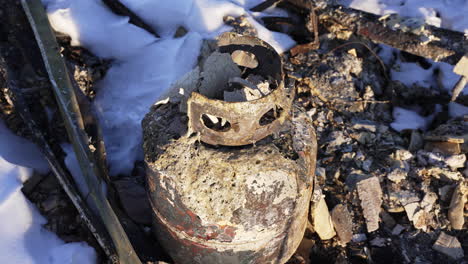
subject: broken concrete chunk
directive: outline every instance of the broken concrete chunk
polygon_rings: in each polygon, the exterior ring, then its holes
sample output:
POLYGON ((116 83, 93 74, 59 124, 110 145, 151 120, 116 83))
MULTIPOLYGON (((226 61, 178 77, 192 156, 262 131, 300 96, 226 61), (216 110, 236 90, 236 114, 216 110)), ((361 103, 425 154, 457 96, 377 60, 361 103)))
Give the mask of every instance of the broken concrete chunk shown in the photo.
POLYGON ((404 208, 410 221, 413 221, 415 214, 420 208, 420 199, 417 194, 410 191, 401 191, 396 194, 396 195, 400 203, 404 208))
POLYGON ((394 156, 396 160, 406 161, 412 158, 413 158, 413 154, 409 151, 404 149, 399 149, 395 151, 394 156))
POLYGON ((464 253, 460 243, 456 237, 448 235, 442 231, 437 240, 434 244, 432 248, 437 251, 455 260, 456 260, 460 259, 464 257, 464 253))
POLYGON ((387 178, 393 182, 398 183, 399 183, 406 178, 408 172, 403 169, 399 168, 394 168, 387 176, 387 178))
POLYGON ((427 224, 430 220, 431 216, 430 214, 423 210, 419 209, 415 214, 414 212, 412 223, 413 221, 413 226, 417 229, 422 229, 420 230, 426 231, 427 229, 427 224))
POLYGON ((203 66, 203 70, 201 74, 201 78, 202 78, 199 90, 201 94, 210 98, 222 98, 223 92, 227 86, 229 79, 235 77, 240 77, 241 75, 240 69, 238 67, 232 60, 230 55, 226 53, 213 52, 206 60, 203 66))
POLYGON ((428 163, 432 165, 434 165, 440 168, 449 168, 453 170, 464 167, 464 164, 466 160, 466 156, 464 154, 456 155, 451 155, 447 156, 437 152, 428 152, 423 150, 419 150, 417 154, 419 159, 423 160, 428 163))
POLYGON ((382 192, 379 180, 376 176, 370 178, 362 180, 357 183, 357 188, 361 205, 366 222, 368 232, 372 232, 378 229, 379 227, 380 214, 382 202, 382 192))
POLYGON ((420 208, 419 202, 412 202, 414 203, 409 203, 405 205, 404 204, 404 208, 408 217, 408 218, 410 221, 414 221, 416 213, 420 208))
POLYGON ((318 202, 312 206, 311 215, 312 216, 314 229, 322 240, 327 240, 333 238, 336 234, 334 229, 332 220, 326 203, 323 194, 318 202))
POLYGON ((232 60, 238 65, 241 66, 252 69, 256 68, 258 66, 258 62, 254 54, 251 53, 246 51, 240 50, 235 50, 231 55, 232 60))
POLYGON ((462 229, 465 223, 464 210, 466 205, 468 201, 468 180, 463 181, 465 182, 460 182, 454 191, 452 197, 448 213, 448 217, 451 224, 452 228, 458 230, 462 229))
POLYGON ((458 181, 463 178, 463 177, 461 173, 457 171, 453 171, 446 169, 436 167, 432 167, 430 168, 421 170, 421 174, 426 174, 438 179, 449 182, 456 181, 458 181))
POLYGON ((420 206, 424 211, 429 212, 431 211, 434 205, 437 200, 437 194, 433 192, 429 191, 425 194, 425 195, 423 199, 420 204, 420 206))
POLYGON ((448 156, 445 160, 445 162, 449 168, 450 167, 453 170, 455 170, 459 168, 463 168, 466 160, 466 156, 465 154, 462 154, 458 155, 454 155, 448 156))
POLYGON ((345 245, 350 241, 351 241, 353 233, 352 231, 353 227, 352 217, 345 205, 339 204, 332 209, 331 215, 332 219, 336 232, 337 233, 341 243, 341 245, 345 245))

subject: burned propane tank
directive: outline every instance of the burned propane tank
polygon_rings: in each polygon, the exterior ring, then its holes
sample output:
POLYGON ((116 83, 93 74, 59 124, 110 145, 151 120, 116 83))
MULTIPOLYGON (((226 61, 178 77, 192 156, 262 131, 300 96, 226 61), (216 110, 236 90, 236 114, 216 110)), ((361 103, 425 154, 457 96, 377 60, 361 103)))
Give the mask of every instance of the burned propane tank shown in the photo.
POLYGON ((292 105, 294 86, 284 84, 281 59, 271 46, 257 38, 229 33, 225 33, 218 38, 216 49, 200 59, 199 65, 175 84, 165 99, 154 105, 143 121, 145 161, 147 168, 148 193, 154 217, 154 229, 158 239, 176 263, 285 263, 295 251, 302 239, 306 225, 313 185, 316 154, 316 136, 310 120, 305 113, 292 105))

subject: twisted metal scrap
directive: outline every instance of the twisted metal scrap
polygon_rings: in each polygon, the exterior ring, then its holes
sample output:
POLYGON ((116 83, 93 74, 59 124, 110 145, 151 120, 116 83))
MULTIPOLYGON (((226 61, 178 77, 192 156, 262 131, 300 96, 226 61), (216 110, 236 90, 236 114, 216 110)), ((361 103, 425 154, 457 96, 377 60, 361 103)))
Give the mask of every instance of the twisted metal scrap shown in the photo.
POLYGON ((199 133, 201 141, 210 144, 215 145, 238 146, 251 144, 264 138, 269 135, 278 131, 290 114, 294 91, 285 88, 283 79, 284 79, 282 68, 281 58, 271 46, 265 42, 255 37, 239 35, 235 33, 229 32, 221 35, 218 40, 219 51, 222 53, 232 53, 238 50, 246 51, 255 55, 259 65, 254 69, 255 73, 271 80, 270 85, 276 87, 272 92, 265 96, 255 100, 243 102, 227 102, 220 100, 210 99, 194 91, 188 101, 188 111, 190 131, 199 133), (202 119, 202 115, 211 115, 227 120, 231 126, 227 129, 222 131, 217 131, 206 126, 202 119), (264 125, 260 124, 260 120, 264 115, 272 110, 279 113, 272 122, 264 125))
POLYGON ((100 169, 88 145, 88 137, 85 133, 83 120, 70 76, 69 76, 65 62, 58 51, 59 51, 58 45, 44 9, 39 0, 22 0, 21 3, 32 28, 42 56, 53 90, 54 94, 70 140, 72 144, 79 163, 83 179, 86 183, 89 189, 89 202, 93 207, 97 208, 96 212, 105 226, 117 251, 119 264, 137 264, 141 263, 130 241, 117 216, 111 206, 102 187, 103 185, 102 179, 105 178, 100 169))

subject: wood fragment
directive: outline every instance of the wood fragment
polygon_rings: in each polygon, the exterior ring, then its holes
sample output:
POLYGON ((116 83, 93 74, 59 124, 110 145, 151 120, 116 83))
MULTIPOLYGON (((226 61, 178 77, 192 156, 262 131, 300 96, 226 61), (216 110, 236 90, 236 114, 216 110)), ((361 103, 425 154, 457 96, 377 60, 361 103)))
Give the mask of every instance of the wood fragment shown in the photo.
POLYGON ((447 142, 433 141, 429 141, 425 143, 424 148, 427 151, 435 151, 440 152, 444 154, 451 155, 456 155, 461 153, 461 148, 459 143, 447 142))
POLYGON ((441 232, 437 240, 434 244, 432 248, 437 251, 444 254, 449 257, 455 260, 460 259, 464 257, 464 253, 460 243, 456 237, 445 234, 447 233, 441 232))
POLYGON ((468 78, 465 76, 461 76, 459 80, 457 82, 452 90, 452 94, 451 101, 455 101, 459 95, 461 93, 468 82, 468 78))
POLYGON ((314 229, 322 240, 327 240, 333 238, 336 234, 334 229, 332 220, 326 203, 323 194, 317 203, 313 204, 311 211, 311 215, 313 222, 313 227, 314 229))
POLYGON ((257 12, 261 12, 268 8, 269 8, 274 5, 282 1, 283 0, 268 0, 261 3, 250 9, 250 11, 257 12))
POLYGON ((464 88, 468 82, 468 55, 464 55, 460 60, 455 66, 453 70, 453 72, 459 75, 461 75, 460 79, 459 79, 452 90, 452 96, 451 101, 455 101, 464 88))
POLYGON ((453 229, 459 230, 463 229, 465 222, 465 218, 464 214, 465 206, 468 201, 468 180, 464 181, 465 182, 460 182, 454 191, 452 197, 450 205, 448 212, 448 217, 450 222, 453 229))
POLYGON ((379 229, 379 224, 381 207, 382 203, 382 192, 379 180, 376 176, 362 180, 357 183, 357 188, 359 197, 363 211, 364 216, 366 220, 367 230, 368 232, 372 232, 379 229))
POLYGON ((459 137, 447 135, 428 135, 424 137, 424 140, 428 141, 437 142, 445 142, 462 144, 464 143, 464 139, 463 137, 459 137))
POLYGON ((465 55, 468 43, 463 33, 449 30, 428 25, 424 26, 430 36, 433 36, 431 40, 427 42, 421 39, 419 35, 388 27, 384 23, 379 20, 379 16, 365 12, 341 6, 329 6, 319 11, 319 23, 331 32, 338 35, 343 32, 350 32, 367 38, 374 42, 385 44, 404 51, 436 61, 445 62, 454 65, 465 55))
POLYGON ((351 241, 353 234, 353 219, 350 213, 346 207, 346 206, 342 204, 337 204, 333 209, 331 213, 332 220, 336 231, 341 243, 341 245, 345 245, 349 242, 351 241))
POLYGON ((132 11, 123 4, 118 0, 102 0, 103 3, 113 12, 118 15, 123 16, 128 16, 129 18, 129 22, 132 24, 145 30, 151 34, 158 38, 160 37, 151 27, 132 11))

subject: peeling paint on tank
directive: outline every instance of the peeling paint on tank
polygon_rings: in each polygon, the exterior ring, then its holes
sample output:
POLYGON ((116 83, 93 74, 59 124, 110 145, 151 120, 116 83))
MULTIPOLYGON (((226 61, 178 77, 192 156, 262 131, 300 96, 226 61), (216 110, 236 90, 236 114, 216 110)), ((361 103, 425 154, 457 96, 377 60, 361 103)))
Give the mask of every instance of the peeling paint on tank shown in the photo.
POLYGON ((306 226, 309 205, 312 191, 316 149, 315 135, 308 118, 295 115, 292 122, 288 121, 289 128, 294 134, 293 140, 303 141, 293 145, 299 158, 291 160, 273 144, 269 143, 243 148, 215 148, 182 138, 175 140, 152 162, 147 161, 147 167, 149 194, 155 218, 155 231, 162 245, 169 249, 174 260, 179 263, 284 263, 298 246, 306 226), (309 125, 298 126, 302 121, 309 125))

